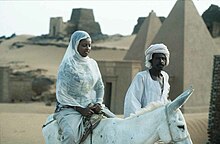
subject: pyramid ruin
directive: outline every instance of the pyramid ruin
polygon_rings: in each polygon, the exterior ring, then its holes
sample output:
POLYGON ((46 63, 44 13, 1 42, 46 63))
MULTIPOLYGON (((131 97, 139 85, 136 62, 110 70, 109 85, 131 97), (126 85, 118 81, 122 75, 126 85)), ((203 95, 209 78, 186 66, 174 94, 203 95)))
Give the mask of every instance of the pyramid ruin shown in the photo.
POLYGON ((84 30, 88 32, 91 36, 96 35, 102 34, 100 26, 98 22, 95 22, 94 14, 92 9, 79 8, 77 9, 72 9, 72 12, 70 20, 67 22, 63 22, 63 18, 61 17, 54 17, 50 18, 50 23, 49 36, 54 37, 58 37, 67 36, 71 35, 74 31, 79 30, 84 30))
POLYGON ((161 22, 159 18, 157 17, 155 12, 151 11, 149 14, 148 18, 146 18, 140 28, 140 29, 137 34, 126 55, 125 54, 124 60, 140 60, 142 63, 142 68, 144 69, 145 66, 144 65, 145 57, 144 52, 146 47, 148 47, 151 43, 153 39, 157 33, 159 29, 161 26, 161 22))
POLYGON ((212 38, 204 22, 196 9, 195 5, 193 4, 192 0, 177 0, 177 1, 167 18, 164 22, 152 43, 163 43, 168 46, 168 48, 171 54, 169 66, 166 69, 170 76, 170 86, 171 84, 170 98, 173 99, 177 96, 184 90, 191 86, 195 89, 194 93, 188 101, 184 106, 184 110, 189 112, 195 111, 199 112, 200 111, 208 111, 209 100, 211 89, 211 84, 213 55, 216 48, 212 38))

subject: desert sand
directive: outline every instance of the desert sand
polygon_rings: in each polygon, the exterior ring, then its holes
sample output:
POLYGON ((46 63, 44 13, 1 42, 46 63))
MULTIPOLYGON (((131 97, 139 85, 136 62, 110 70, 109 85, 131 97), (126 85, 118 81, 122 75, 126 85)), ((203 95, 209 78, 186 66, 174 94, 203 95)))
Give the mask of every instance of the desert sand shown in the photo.
MULTIPOLYGON (((41 128, 49 114, 53 113, 55 105, 49 106, 45 106, 44 102, 33 103, 29 103, 0 103, 0 144, 43 144, 44 140, 42 135, 41 128)), ((18 48, 12 47, 12 44, 16 42, 27 42, 27 39, 33 37, 29 35, 21 35, 8 40, 3 40, 0 44, 0 65, 9 65, 16 70, 24 71, 38 68, 46 70, 46 75, 56 76, 58 67, 63 55, 65 52, 65 48, 62 48, 54 46, 43 46, 28 44, 24 44, 24 47, 18 48)), ((120 39, 114 40, 110 40, 102 42, 95 43, 94 46, 101 47, 106 47, 106 49, 94 49, 89 56, 97 60, 122 60, 135 36, 129 36, 120 39)), ((208 139, 207 133, 208 123, 208 113, 194 113, 192 114, 188 113, 184 115, 187 123, 188 129, 194 144, 205 144, 208 139)), ((216 44, 220 46, 220 39, 215 39, 216 44)))

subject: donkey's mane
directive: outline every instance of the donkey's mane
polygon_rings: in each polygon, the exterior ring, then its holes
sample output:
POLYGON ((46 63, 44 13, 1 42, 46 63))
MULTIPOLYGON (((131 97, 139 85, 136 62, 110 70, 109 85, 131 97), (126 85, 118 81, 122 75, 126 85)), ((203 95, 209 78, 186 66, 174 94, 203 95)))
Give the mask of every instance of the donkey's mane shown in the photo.
POLYGON ((136 112, 134 113, 136 114, 131 114, 130 117, 127 118, 132 118, 143 114, 149 112, 150 112, 158 108, 166 105, 166 104, 159 102, 152 102, 150 103, 146 106, 147 107, 142 108, 136 112))

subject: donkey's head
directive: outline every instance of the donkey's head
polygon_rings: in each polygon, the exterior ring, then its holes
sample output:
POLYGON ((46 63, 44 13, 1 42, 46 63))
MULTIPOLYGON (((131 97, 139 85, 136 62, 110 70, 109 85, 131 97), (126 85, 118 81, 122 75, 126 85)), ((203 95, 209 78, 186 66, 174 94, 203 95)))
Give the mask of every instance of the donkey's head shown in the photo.
POLYGON ((179 108, 185 103, 193 92, 193 90, 194 89, 190 88, 184 92, 180 95, 173 101, 165 106, 166 119, 165 126, 161 128, 160 132, 159 133, 160 139, 166 143, 185 144, 192 144, 189 133, 188 132, 185 120, 179 108), (166 131, 166 133, 163 132, 166 131))

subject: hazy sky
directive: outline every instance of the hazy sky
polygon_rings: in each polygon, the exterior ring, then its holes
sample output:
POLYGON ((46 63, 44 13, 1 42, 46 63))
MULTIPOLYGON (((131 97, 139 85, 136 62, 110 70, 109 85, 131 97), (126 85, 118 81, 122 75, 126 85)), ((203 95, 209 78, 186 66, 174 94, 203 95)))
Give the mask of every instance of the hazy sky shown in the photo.
MULTIPOLYGON (((51 17, 63 17, 64 23, 70 19, 71 13, 73 8, 89 8, 93 9, 95 21, 99 23, 101 27, 102 33, 111 35, 114 34, 130 35, 132 32, 134 27, 137 23, 138 17, 147 17, 150 11, 155 11, 157 16, 163 16, 167 17, 170 12, 175 4, 176 0, 89 0, 91 1, 85 0, 48 0, 50 1, 42 0, 32 1, 12 0, 0 1, 0 36, 4 35, 9 36, 13 33, 16 33, 17 35, 24 34, 36 35, 47 34, 49 33, 49 22, 51 17)), ((193 0, 194 3, 200 15, 212 4, 220 6, 220 0, 193 0)))

